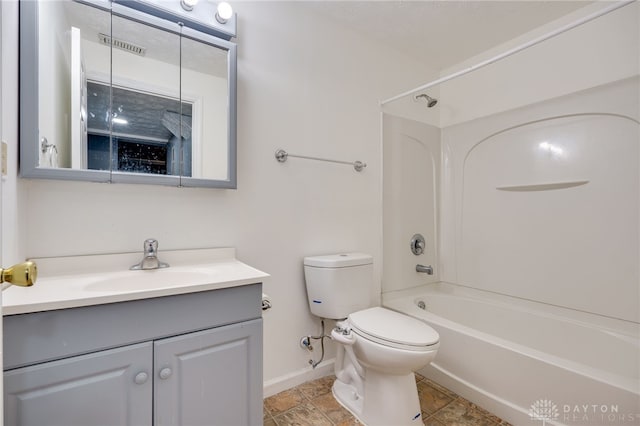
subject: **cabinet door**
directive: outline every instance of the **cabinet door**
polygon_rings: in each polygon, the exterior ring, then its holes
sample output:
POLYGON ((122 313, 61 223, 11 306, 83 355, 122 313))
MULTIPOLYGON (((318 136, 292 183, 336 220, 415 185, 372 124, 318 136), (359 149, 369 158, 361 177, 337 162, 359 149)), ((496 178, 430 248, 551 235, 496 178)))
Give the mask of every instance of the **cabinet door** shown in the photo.
POLYGON ((250 321, 156 341, 154 351, 155 384, 154 388, 155 422, 156 426, 175 425, 203 426, 262 425, 262 319, 250 321))
POLYGON ((4 383, 5 425, 62 426, 132 425, 139 426, 152 425, 152 379, 151 375, 152 343, 149 342, 50 362, 4 372, 4 383))

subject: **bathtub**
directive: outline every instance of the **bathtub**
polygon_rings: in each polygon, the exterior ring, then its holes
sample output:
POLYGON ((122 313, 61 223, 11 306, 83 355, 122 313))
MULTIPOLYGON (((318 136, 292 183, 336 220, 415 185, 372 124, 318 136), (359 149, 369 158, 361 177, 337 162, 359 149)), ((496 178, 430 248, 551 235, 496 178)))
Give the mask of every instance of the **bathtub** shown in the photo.
POLYGON ((640 425, 640 328, 638 324, 445 283, 436 283, 413 289, 383 294, 383 306, 425 321, 440 334, 440 347, 436 360, 419 372, 515 425, 555 424, 560 425, 640 425))

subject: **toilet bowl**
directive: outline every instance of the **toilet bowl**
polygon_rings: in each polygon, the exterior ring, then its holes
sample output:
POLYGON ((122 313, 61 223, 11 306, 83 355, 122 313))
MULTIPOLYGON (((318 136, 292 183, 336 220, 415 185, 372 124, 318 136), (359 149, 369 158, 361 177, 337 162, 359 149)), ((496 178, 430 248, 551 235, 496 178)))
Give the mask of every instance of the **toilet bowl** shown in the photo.
POLYGON ((439 342, 439 336, 431 327, 418 320, 384 308, 374 307, 351 314, 346 320, 337 322, 337 328, 332 331, 332 338, 340 343, 335 368, 337 378, 332 389, 334 397, 357 418, 366 425, 411 425, 422 424, 421 411, 413 372, 425 366, 435 358, 439 342))
POLYGON ((330 336, 338 345, 335 364, 335 380, 332 390, 336 400, 367 426, 390 425, 397 426, 423 424, 415 379, 413 372, 427 365, 435 358, 439 343, 439 334, 425 323, 409 316, 381 307, 373 307, 368 297, 373 280, 372 256, 360 253, 347 253, 334 255, 309 257, 304 259, 305 278, 310 309, 315 316, 337 320, 336 325, 330 336))
POLYGON ((434 357, 439 344, 439 335, 433 329, 423 322, 412 317, 380 307, 374 307, 349 315, 348 320, 353 332, 358 336, 354 349, 357 359, 364 365, 372 369, 390 374, 406 374, 426 366, 434 357))

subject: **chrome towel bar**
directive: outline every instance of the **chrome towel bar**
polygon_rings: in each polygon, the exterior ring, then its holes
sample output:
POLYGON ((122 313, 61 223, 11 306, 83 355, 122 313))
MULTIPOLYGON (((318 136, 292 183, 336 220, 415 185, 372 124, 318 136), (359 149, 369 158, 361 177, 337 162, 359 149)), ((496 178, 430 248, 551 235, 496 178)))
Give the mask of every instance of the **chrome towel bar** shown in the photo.
POLYGON ((317 157, 309 156, 296 155, 287 153, 284 149, 278 149, 275 153, 275 157, 277 161, 282 163, 286 161, 288 157, 300 158, 305 159, 321 161, 341 164, 345 164, 352 165, 357 172, 360 172, 367 166, 366 163, 359 161, 350 162, 330 159, 321 158, 317 157))

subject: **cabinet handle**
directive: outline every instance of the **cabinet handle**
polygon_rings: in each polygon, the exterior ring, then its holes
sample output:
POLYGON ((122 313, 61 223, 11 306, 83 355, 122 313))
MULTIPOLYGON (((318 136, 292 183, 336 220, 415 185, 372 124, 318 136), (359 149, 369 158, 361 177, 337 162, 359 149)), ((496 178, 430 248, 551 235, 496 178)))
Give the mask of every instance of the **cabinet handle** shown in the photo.
POLYGON ((171 368, 167 367, 160 370, 159 375, 160 379, 167 379, 171 376, 172 372, 171 368))
POLYGON ((134 379, 134 383, 140 385, 144 384, 148 379, 148 374, 145 372, 141 372, 137 374, 134 379))

